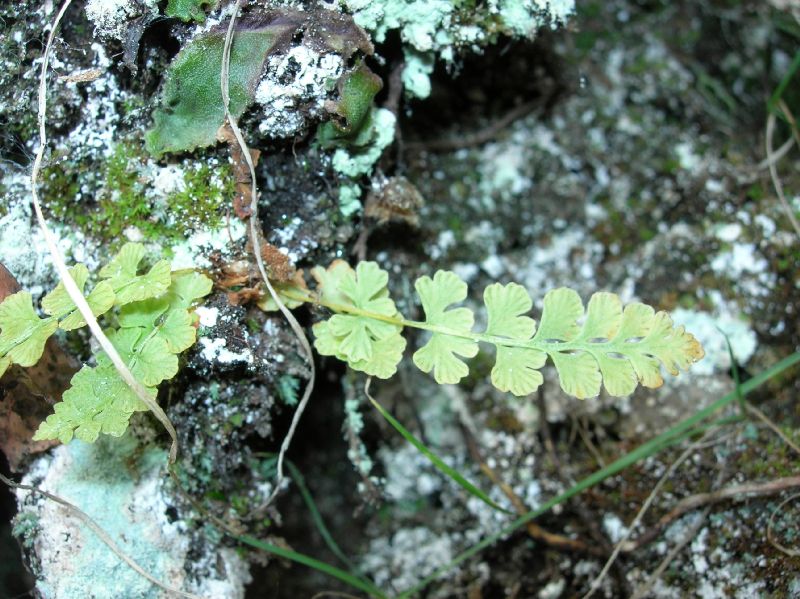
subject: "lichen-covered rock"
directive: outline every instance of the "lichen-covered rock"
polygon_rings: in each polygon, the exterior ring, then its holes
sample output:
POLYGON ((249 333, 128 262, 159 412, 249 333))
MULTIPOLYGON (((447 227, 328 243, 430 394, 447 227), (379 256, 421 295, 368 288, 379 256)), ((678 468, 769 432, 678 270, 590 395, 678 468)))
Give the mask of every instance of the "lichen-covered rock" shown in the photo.
POLYGON ((156 0, 87 0, 85 7, 86 15, 95 27, 95 32, 99 37, 112 38, 122 41, 126 38, 131 23, 138 19, 148 18, 153 19, 158 13, 158 4, 156 0))
MULTIPOLYGON (((244 598, 244 587, 250 579, 247 564, 234 552, 208 541, 198 546, 192 539, 197 533, 192 524, 169 514, 175 509, 165 472, 166 452, 141 443, 130 433, 121 439, 103 440, 91 445, 77 441, 54 451, 52 456, 40 458, 23 481, 63 497, 88 514, 128 555, 153 576, 170 586, 201 595, 232 599, 244 598)), ((124 563, 90 530, 58 505, 36 494, 18 490, 19 512, 15 521, 15 532, 21 538, 37 581, 37 590, 42 596, 57 599, 85 598, 88 592, 97 597, 157 598, 164 593, 124 563)))
POLYGON ((398 31, 404 46, 405 65, 402 76, 406 91, 412 97, 427 98, 431 91, 430 77, 437 56, 450 64, 462 49, 476 49, 496 41, 501 34, 532 39, 540 28, 564 23, 574 12, 574 0, 498 0, 477 6, 473 3, 458 4, 447 0, 404 0, 396 1, 346 0, 345 5, 352 12, 357 23, 371 33, 377 42, 384 42, 389 32, 398 31))

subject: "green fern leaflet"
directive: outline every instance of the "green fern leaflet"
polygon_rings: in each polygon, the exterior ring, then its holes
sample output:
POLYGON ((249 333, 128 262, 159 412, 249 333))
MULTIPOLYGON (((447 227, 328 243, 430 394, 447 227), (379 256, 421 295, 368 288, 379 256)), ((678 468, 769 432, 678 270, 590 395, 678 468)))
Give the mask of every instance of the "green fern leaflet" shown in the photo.
MULTIPOLYGON (((108 314, 116 305, 116 327, 106 330, 107 334, 137 380, 155 397, 158 383, 176 376, 178 369, 178 354, 194 344, 196 337, 195 317, 190 310, 197 300, 211 292, 211 279, 192 271, 171 273, 167 260, 158 261, 146 272, 140 272, 145 249, 140 244, 128 243, 99 273, 100 280, 87 295, 84 291, 90 273, 85 265, 79 263, 68 271, 96 317, 108 314)), ((88 442, 94 442, 101 433, 119 437, 126 431, 131 414, 146 409, 143 403, 121 378, 107 356, 99 353, 96 367, 85 366, 73 376, 70 387, 34 436, 34 440, 57 439, 65 443, 75 437, 88 442)), ((34 308, 31 295, 24 291, 8 296, 0 305, 0 377, 11 364, 30 367, 41 358, 48 338, 58 329, 71 330, 85 326, 86 322, 67 293, 62 282, 41 300, 42 309, 48 316, 40 319, 34 308)))

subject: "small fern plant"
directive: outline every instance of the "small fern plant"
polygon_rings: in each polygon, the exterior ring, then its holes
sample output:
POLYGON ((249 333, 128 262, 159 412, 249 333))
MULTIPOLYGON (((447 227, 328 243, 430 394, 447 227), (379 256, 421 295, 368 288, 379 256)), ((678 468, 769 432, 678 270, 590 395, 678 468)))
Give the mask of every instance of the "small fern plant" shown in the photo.
MULTIPOLYGON (((360 262, 355 269, 342 260, 335 260, 328 269, 317 267, 310 272, 318 285, 312 293, 300 276, 275 288, 284 303, 292 309, 303 303, 321 304, 335 314, 313 326, 318 353, 343 360, 353 369, 383 379, 392 377, 407 345, 401 333, 405 327, 430 331, 430 339, 412 355, 416 366, 442 384, 456 384, 470 372, 464 359, 476 356, 481 342, 495 347, 496 357, 490 381, 499 390, 523 397, 536 391, 543 381, 541 370, 549 357, 555 367, 564 393, 582 399, 599 395, 602 385, 611 396, 626 396, 640 384, 654 389, 662 384, 661 365, 674 376, 704 356, 701 344, 681 326, 674 327, 669 315, 639 302, 623 307, 618 295, 605 292, 594 293, 585 309, 577 292, 563 287, 545 294, 540 324, 527 315, 533 303, 525 288, 516 283, 488 285, 483 294, 488 324, 483 332, 473 331, 475 316, 469 308, 454 306, 467 298, 468 287, 454 272, 442 271, 417 279, 415 287, 426 316, 424 321, 406 320, 398 311, 387 290, 388 274, 373 262, 360 262)), ((277 308, 270 299, 261 305, 266 309, 277 308)))
MULTIPOLYGON (((108 327, 105 332, 137 380, 155 397, 158 384, 175 376, 178 371, 178 355, 196 341, 196 318, 191 309, 196 301, 211 292, 212 280, 194 271, 172 271, 167 260, 159 260, 145 273, 139 271, 145 248, 141 244, 129 243, 98 273, 100 280, 85 298, 96 318, 104 314, 108 327)), ((119 375, 105 352, 98 352, 95 366, 84 365, 72 378, 70 388, 63 393, 62 401, 55 405, 54 412, 42 423, 34 436, 34 440, 55 439, 67 444, 73 437, 88 442, 94 442, 101 433, 119 437, 126 431, 132 413, 148 409, 119 375)), ((41 300, 41 308, 47 316, 43 318, 36 313, 30 292, 22 291, 9 296, 0 304, 0 377, 12 363, 27 367, 35 364, 43 354, 47 340, 58 329, 69 331, 87 325, 66 290, 62 282, 41 300)), ((79 263, 70 269, 70 274, 82 293, 89 277, 88 267, 79 263)))

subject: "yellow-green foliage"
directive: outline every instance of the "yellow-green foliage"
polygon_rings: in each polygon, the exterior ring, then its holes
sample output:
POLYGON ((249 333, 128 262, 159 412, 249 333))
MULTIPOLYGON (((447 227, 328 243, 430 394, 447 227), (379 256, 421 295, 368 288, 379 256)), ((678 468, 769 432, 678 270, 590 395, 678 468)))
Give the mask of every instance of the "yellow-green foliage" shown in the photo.
POLYGON ((476 357, 480 342, 495 346, 496 356, 490 379, 495 387, 521 397, 534 393, 543 382, 541 369, 549 358, 556 367, 563 392, 581 399, 599 395, 602 385, 611 396, 630 395, 639 384, 652 388, 662 385, 661 365, 673 376, 704 356, 702 346, 682 326, 674 327, 668 314, 636 302, 623 307, 618 295, 603 292, 593 294, 586 309, 576 291, 562 287, 546 294, 540 323, 527 316, 533 303, 525 288, 515 283, 491 285, 486 288, 483 296, 488 318, 485 331, 473 331, 474 313, 468 308, 455 306, 467 298, 467 286, 454 272, 438 271, 433 277, 423 276, 414 283, 427 319, 422 322, 406 320, 398 311, 387 290, 388 274, 372 262, 360 262, 355 270, 339 259, 326 270, 318 267, 311 272, 318 284, 315 294, 301 287, 281 287, 278 291, 290 306, 303 301, 318 303, 336 312, 330 319, 314 324, 315 346, 321 354, 334 356, 346 362, 352 368, 380 378, 392 377, 407 345, 401 334, 404 327, 423 329, 432 335, 413 355, 414 364, 424 372, 431 372, 439 384, 455 384, 470 373, 464 358, 476 357))
MULTIPOLYGON (((211 291, 211 280, 193 271, 171 272, 167 260, 160 260, 146 272, 141 272, 140 264, 144 255, 143 245, 130 243, 125 245, 113 260, 99 271, 100 280, 85 297, 95 317, 102 316, 115 308, 116 326, 108 329, 107 334, 136 379, 155 397, 157 384, 176 375, 178 370, 178 354, 194 344, 196 336, 195 319, 191 309, 195 301, 211 291)), ((75 437, 88 442, 96 440, 100 432, 120 437, 127 428, 130 417, 135 411, 146 409, 143 403, 121 378, 105 353, 97 354, 97 367, 84 366, 72 379, 70 389, 64 392, 63 401, 55 405, 55 412, 39 427, 34 439, 58 439, 65 443, 75 437)), ((42 300, 42 309, 48 316, 41 319, 34 309, 30 293, 21 291, 6 298, 0 305, 0 377, 11 364, 31 367, 42 356, 47 340, 57 329, 72 330, 87 324, 67 292, 62 282, 42 300)), ((82 263, 70 268, 70 275, 82 293, 89 277, 88 269, 82 263)))

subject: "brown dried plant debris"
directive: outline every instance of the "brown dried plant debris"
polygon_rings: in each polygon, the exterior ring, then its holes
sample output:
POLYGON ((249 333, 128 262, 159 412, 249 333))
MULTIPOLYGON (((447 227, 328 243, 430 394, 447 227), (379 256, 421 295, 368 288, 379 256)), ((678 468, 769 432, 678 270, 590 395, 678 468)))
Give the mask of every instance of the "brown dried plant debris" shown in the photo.
POLYGON ((419 224, 418 210, 424 206, 424 199, 416 186, 403 176, 395 176, 384 180, 379 186, 373 188, 369 193, 366 200, 364 212, 365 216, 374 219, 380 225, 390 222, 403 222, 415 227, 419 224))
MULTIPOLYGON (((229 304, 235 306, 242 305, 263 300, 266 292, 261 282, 261 277, 257 267, 253 260, 245 258, 225 261, 218 255, 212 255, 210 258, 213 265, 212 274, 216 287, 226 292, 229 304)), ((260 245, 262 258, 271 282, 279 284, 296 280, 298 272, 285 254, 261 238, 260 245)), ((245 250, 251 255, 251 245, 249 241, 245 250)))
MULTIPOLYGON (((233 210, 237 217, 243 220, 249 219, 251 214, 250 202, 252 190, 249 166, 239 144, 234 135, 229 123, 227 121, 217 132, 217 139, 228 144, 230 150, 235 183, 235 191, 233 199, 233 210)), ((253 165, 257 164, 260 157, 260 151, 255 149, 249 149, 253 165)))

